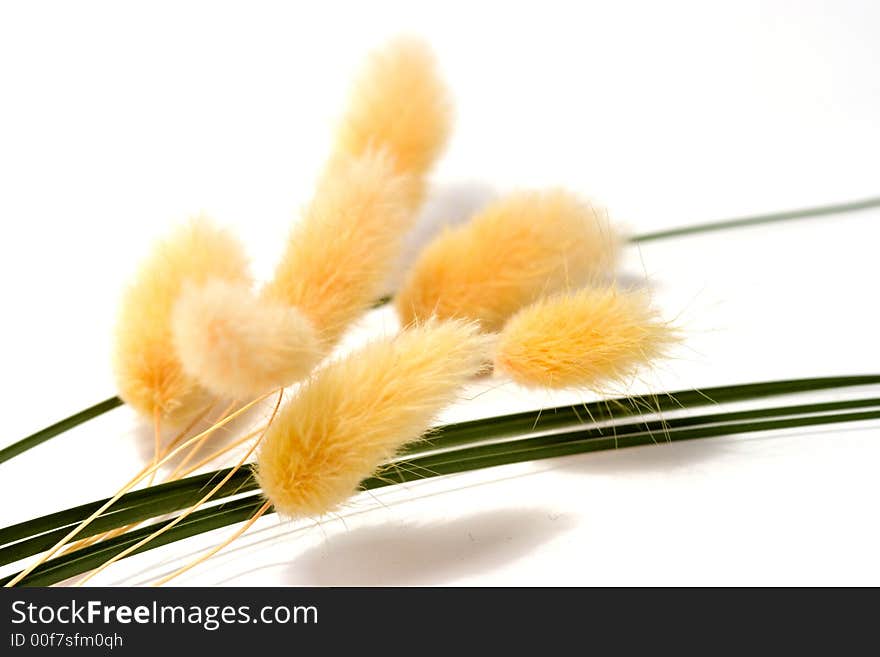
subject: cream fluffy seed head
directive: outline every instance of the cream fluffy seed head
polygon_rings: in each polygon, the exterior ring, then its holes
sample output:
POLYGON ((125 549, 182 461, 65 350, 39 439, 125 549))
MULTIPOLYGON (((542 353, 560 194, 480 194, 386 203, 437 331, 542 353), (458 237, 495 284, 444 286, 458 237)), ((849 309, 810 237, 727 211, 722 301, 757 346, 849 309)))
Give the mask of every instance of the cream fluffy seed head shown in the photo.
POLYGON ((536 302, 513 316, 500 334, 494 361, 496 370, 523 385, 547 388, 582 387, 598 391, 607 385, 622 384, 640 368, 663 356, 677 339, 677 332, 653 310, 646 293, 619 290, 612 286, 559 294, 536 302))
POLYGON ((173 308, 186 283, 200 284, 212 279, 248 285, 250 281, 247 258, 241 245, 232 234, 215 226, 206 218, 198 217, 177 228, 163 240, 159 241, 141 265, 139 271, 122 298, 117 321, 114 348, 114 366, 119 395, 139 412, 151 418, 156 416, 174 423, 183 422, 207 403, 209 396, 196 380, 185 372, 173 344, 172 319, 173 308))
POLYGON ((354 353, 321 368, 302 387, 276 418, 265 437, 258 458, 258 478, 263 491, 281 514, 295 517, 320 515, 335 509, 357 491, 358 485, 404 445, 422 436, 443 407, 454 401, 460 388, 489 364, 492 338, 480 333, 476 324, 455 321, 431 322, 405 330, 393 338, 372 343, 354 353))
POLYGON ((441 318, 465 318, 479 321, 485 331, 497 331, 513 313, 537 299, 562 289, 575 288, 608 274, 614 267, 620 241, 602 211, 564 190, 522 192, 510 195, 487 206, 468 223, 446 231, 428 245, 414 265, 396 299, 397 310, 403 325, 435 315, 441 318))
POLYGON ((187 285, 176 305, 173 318, 174 343, 186 373, 200 381, 214 394, 231 398, 248 399, 303 379, 319 361, 322 354, 316 332, 307 318, 295 307, 256 298, 249 286, 214 279, 202 286, 187 285))

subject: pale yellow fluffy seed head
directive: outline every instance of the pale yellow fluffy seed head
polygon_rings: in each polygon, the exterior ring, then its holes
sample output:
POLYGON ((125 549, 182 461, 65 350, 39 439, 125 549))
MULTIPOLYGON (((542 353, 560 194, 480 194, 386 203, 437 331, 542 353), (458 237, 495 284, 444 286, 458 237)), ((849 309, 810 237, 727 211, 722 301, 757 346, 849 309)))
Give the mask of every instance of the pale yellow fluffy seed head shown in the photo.
POLYGON ((280 513, 294 517, 321 515, 336 508, 357 491, 358 485, 405 444, 417 439, 427 431, 439 411, 454 400, 460 387, 486 366, 490 350, 490 337, 481 334, 475 325, 461 322, 431 322, 402 332, 392 339, 372 343, 343 359, 330 363, 313 375, 279 414, 266 434, 258 459, 258 478, 263 491, 280 513))
POLYGON ((313 327, 297 308, 258 298, 252 292, 250 286, 213 279, 202 286, 186 285, 176 304, 173 317, 174 343, 186 373, 195 378, 216 395, 233 398, 248 399, 277 388, 286 386, 304 378, 319 361, 322 353, 313 327))
POLYGON ((429 170, 445 146, 451 127, 451 103, 447 89, 438 75, 432 54, 427 46, 415 39, 399 38, 372 55, 364 71, 355 84, 348 110, 342 119, 336 142, 336 154, 344 156, 359 156, 372 149, 379 147, 387 148, 393 156, 398 172, 422 176, 429 170))
POLYGON ((603 212, 564 190, 522 192, 510 195, 491 204, 466 224, 446 231, 426 248, 413 267, 396 299, 398 313, 404 325, 434 315, 444 318, 460 317, 479 321, 485 330, 497 331, 513 313, 536 299, 563 289, 579 286, 612 270, 619 250, 619 238, 613 231, 603 212))
POLYGON ((658 317, 645 293, 620 291, 612 287, 584 289, 573 293, 557 295, 537 301, 512 317, 501 332, 496 349, 495 369, 523 385, 550 388, 582 387, 599 391, 608 385, 625 383, 641 366, 648 365, 663 354, 677 336, 675 330, 658 317))
POLYGON ((299 308, 312 323, 325 346, 331 346, 347 327, 375 301, 400 249, 403 237, 412 224, 413 216, 408 200, 411 194, 412 177, 397 174, 386 151, 369 151, 361 156, 341 161, 325 174, 319 183, 314 199, 293 229, 273 279, 262 292, 265 299, 299 308))
POLYGON ((114 364, 119 395, 136 410, 150 417, 156 415, 173 422, 182 421, 208 399, 206 393, 184 370, 174 348, 171 322, 174 304, 186 283, 198 284, 214 279, 245 284, 250 282, 247 258, 240 244, 231 233, 216 227, 205 218, 197 218, 179 227, 154 247, 123 296, 118 316, 114 349, 114 364))

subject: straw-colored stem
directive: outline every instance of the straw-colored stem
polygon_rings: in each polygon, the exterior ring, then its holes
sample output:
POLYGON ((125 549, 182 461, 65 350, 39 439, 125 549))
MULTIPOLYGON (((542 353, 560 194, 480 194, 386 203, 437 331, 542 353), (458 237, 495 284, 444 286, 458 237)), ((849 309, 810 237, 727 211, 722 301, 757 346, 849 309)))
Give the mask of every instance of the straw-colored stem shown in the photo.
MULTIPOLYGON (((141 522, 138 522, 74 542, 65 549, 61 554, 67 554, 76 550, 84 548, 96 543, 119 535, 138 526, 141 522)), ((159 451, 159 458, 163 457, 172 449, 202 420, 209 414, 215 403, 212 403, 206 407, 204 411, 200 412, 197 416, 164 447, 159 451)), ((226 412, 219 418, 220 419, 226 416, 226 412)))
POLYGON ((219 449, 205 457, 200 461, 178 475, 178 479, 183 478, 188 476, 208 463, 238 447, 260 433, 266 430, 267 425, 263 425, 231 443, 219 449))
POLYGON ((162 465, 187 447, 200 439, 207 433, 211 433, 234 419, 273 393, 267 393, 203 432, 186 441, 151 466, 144 469, 129 481, 110 499, 73 529, 47 552, 7 583, 6 587, 13 587, 36 568, 52 557, 83 529, 141 481, 154 472, 162 465))
MULTIPOLYGON (((154 410, 153 417, 154 441, 154 451, 152 465, 155 467, 159 460, 161 448, 161 417, 159 408, 158 407, 154 410)), ((147 485, 149 486, 153 484, 156 470, 154 469, 149 477, 147 485)))
MULTIPOLYGON (((192 421, 180 432, 163 448, 162 457, 179 444, 188 433, 193 430, 196 425, 207 417, 215 405, 215 402, 211 402, 204 410, 194 417, 192 421)), ((218 419, 223 419, 225 414, 218 419)))
MULTIPOLYGON (((171 481, 180 477, 179 473, 185 466, 198 452, 203 446, 210 436, 211 435, 206 435, 194 445, 177 466, 171 472, 166 479, 166 481, 171 481)), ((233 401, 226 407, 218 420, 219 421, 224 419, 232 410, 235 406, 237 402, 233 401)))
POLYGON ((207 560, 232 543, 242 535, 264 514, 271 508, 271 503, 267 500, 246 523, 227 539, 194 561, 152 584, 155 587, 161 586, 182 574, 188 571, 207 560))
POLYGON ((274 419, 280 406, 283 396, 283 389, 279 389, 277 401, 266 427, 260 437, 242 457, 234 467, 228 472, 226 476, 222 479, 196 503, 177 516, 174 520, 140 541, 124 550, 107 561, 80 580, 76 586, 81 586, 95 576, 117 561, 125 557, 164 533, 178 524, 209 501, 214 494, 223 487, 236 472, 241 468, 256 449, 266 431, 274 419))

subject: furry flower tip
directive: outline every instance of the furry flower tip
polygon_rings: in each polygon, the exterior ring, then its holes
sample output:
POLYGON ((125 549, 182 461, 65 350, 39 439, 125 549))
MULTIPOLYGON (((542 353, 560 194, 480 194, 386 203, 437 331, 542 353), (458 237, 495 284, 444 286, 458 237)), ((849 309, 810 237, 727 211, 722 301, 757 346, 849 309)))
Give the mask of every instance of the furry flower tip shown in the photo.
POLYGON ((202 287, 186 286, 176 304, 173 317, 174 343, 186 373, 200 381, 214 394, 231 398, 246 399, 280 387, 284 387, 304 378, 319 361, 322 353, 314 328, 297 308, 255 298, 249 286, 213 279, 202 287))
POLYGON ((571 294, 563 294, 540 300, 516 314, 506 325, 500 335, 495 356, 495 368, 523 385, 551 388, 583 387, 596 390, 610 383, 622 383, 640 367, 663 355, 676 338, 675 331, 658 317, 645 294, 620 291, 612 287, 595 289, 587 288, 571 294))
POLYGON ((142 264, 136 277, 123 296, 117 322, 114 350, 114 365, 119 395, 138 411, 149 417, 156 415, 172 422, 182 421, 207 400, 207 394, 183 368, 173 345, 172 316, 174 304, 186 283, 198 284, 214 279, 248 285, 250 281, 247 258, 242 247, 232 234, 216 227, 205 218, 197 218, 180 227, 157 245, 142 264))
POLYGON ((368 309, 378 295, 399 251, 403 237, 415 219, 408 203, 413 177, 399 175, 394 168, 392 158, 383 150, 370 151, 359 157, 341 161, 321 179, 314 198, 301 220, 294 227, 273 279, 263 291, 263 297, 274 302, 298 307, 313 324, 325 346, 331 346, 354 319, 368 309))
POLYGON ((292 233, 272 281, 263 290, 260 299, 251 298, 244 287, 219 285, 200 290, 190 290, 176 309, 175 342, 188 372, 213 392, 226 396, 248 397, 299 381, 350 325, 380 295, 402 247, 402 241, 414 222, 415 210, 422 197, 426 173, 444 146, 449 131, 450 111, 445 87, 436 75, 430 51, 418 42, 401 39, 375 55, 359 82, 337 137, 336 147, 311 203, 292 233))
POLYGON ((279 512, 292 517, 321 515, 336 508, 356 492, 359 484, 405 444, 417 439, 427 431, 439 411, 454 400, 460 387, 487 365, 491 338, 479 333, 475 325, 462 322, 431 322, 402 332, 392 339, 372 343, 343 359, 328 364, 307 381, 274 421, 264 439, 258 459, 258 479, 263 491, 279 512))
POLYGON ((441 318, 457 317, 478 320, 486 331, 497 331, 513 313, 540 297, 563 289, 579 287, 594 278, 606 274, 613 268, 620 242, 606 218, 591 205, 564 191, 518 192, 491 204, 467 224, 446 231, 426 248, 414 266, 396 300, 398 313, 404 325, 435 315, 441 318))
POLYGON ((358 156, 376 147, 386 147, 393 157, 398 172, 421 176, 427 173, 445 146, 451 129, 452 117, 451 103, 446 87, 437 74, 435 62, 430 49, 419 41, 407 38, 399 38, 374 54, 355 85, 348 110, 342 119, 336 141, 336 153, 345 156, 358 156))

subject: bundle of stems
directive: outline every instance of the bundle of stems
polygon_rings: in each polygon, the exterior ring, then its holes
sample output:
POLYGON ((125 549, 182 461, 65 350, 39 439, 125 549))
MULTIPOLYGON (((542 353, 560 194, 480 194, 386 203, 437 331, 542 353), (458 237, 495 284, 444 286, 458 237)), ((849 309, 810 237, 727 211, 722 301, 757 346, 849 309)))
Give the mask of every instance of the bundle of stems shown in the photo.
MULTIPOLYGON (((668 418, 657 417, 659 413, 694 409, 720 403, 751 402, 764 398, 880 384, 880 374, 776 381, 675 392, 659 397, 648 395, 546 409, 442 426, 426 440, 410 445, 400 457, 386 464, 379 472, 361 483, 365 491, 434 477, 501 465, 642 445, 656 445, 686 440, 880 419, 880 398, 851 399, 668 418)), ((166 519, 72 551, 41 564, 20 581, 18 585, 51 585, 92 570, 120 555, 129 556, 208 531, 250 519, 266 502, 260 493, 245 495, 259 488, 249 468, 232 471, 228 468, 127 493, 84 528, 80 536, 84 537, 155 518, 196 504, 210 486, 228 475, 228 480, 212 497, 216 503, 181 518, 166 519), (174 527, 140 546, 145 539, 172 522, 174 527)), ((0 564, 9 564, 46 550, 107 502, 101 500, 0 529, 0 564)), ((3 585, 13 581, 17 573, 0 580, 3 585)))
MULTIPOLYGON (((363 491, 488 467, 624 447, 878 419, 880 415, 880 398, 817 402, 758 409, 664 418, 663 413, 689 410, 717 403, 746 402, 777 396, 880 384, 880 374, 776 381, 622 398, 495 417, 438 427, 426 439, 407 445, 397 456, 360 484, 363 491)), ((74 529, 79 541, 68 544, 66 551, 27 571, 23 578, 18 572, 0 580, 0 584, 49 585, 80 575, 113 561, 208 531, 247 520, 253 523, 254 513, 273 512, 266 504, 250 464, 177 479, 179 467, 167 482, 73 508, 0 529, 0 565, 8 565, 54 548, 74 529), (162 519, 166 514, 189 509, 178 516, 162 519), (205 491, 213 487, 209 503, 205 505, 205 491), (138 524, 152 520, 152 524, 138 528, 138 524)), ((638 243, 713 231, 880 207, 880 197, 848 203, 709 223, 636 236, 630 242, 638 243)), ((114 396, 0 450, 1 463, 123 404, 119 397, 114 396)))

